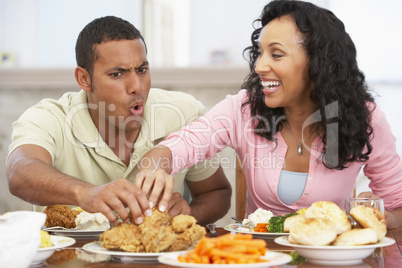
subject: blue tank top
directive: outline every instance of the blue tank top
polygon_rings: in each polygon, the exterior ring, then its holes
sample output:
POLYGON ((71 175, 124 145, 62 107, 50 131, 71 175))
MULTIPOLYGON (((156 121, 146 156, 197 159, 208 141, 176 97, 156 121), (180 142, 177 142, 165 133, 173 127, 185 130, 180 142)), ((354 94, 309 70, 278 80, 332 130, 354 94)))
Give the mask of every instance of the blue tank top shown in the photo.
POLYGON ((294 172, 282 170, 280 175, 278 187, 277 192, 280 201, 287 205, 293 205, 302 195, 304 191, 306 184, 308 173, 304 173, 294 172))

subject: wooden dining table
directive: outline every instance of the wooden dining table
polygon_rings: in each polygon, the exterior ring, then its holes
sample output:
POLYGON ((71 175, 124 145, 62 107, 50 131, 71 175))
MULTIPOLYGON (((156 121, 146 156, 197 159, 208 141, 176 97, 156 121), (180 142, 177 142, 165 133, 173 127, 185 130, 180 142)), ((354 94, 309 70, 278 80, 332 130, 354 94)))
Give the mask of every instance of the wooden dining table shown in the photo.
MULTIPOLYGON (((30 266, 32 268, 48 267, 63 268, 97 267, 112 268, 123 268, 127 267, 140 268, 144 267, 169 268, 174 266, 167 265, 154 261, 143 263, 137 263, 134 259, 113 257, 109 255, 86 252, 82 247, 86 244, 97 240, 97 238, 87 239, 89 238, 76 238, 76 243, 68 247, 57 251, 40 265, 30 266)), ((355 265, 339 266, 337 267, 357 267, 361 268, 365 267, 380 268, 386 267, 389 268, 395 268, 402 267, 402 229, 388 230, 386 236, 395 239, 396 243, 390 246, 375 249, 373 253, 367 258, 363 259, 361 263, 355 265)), ((286 253, 293 251, 293 248, 280 245, 275 243, 273 239, 267 240, 266 239, 268 250, 278 251, 286 253)), ((293 265, 291 263, 280 265, 275 267, 326 267, 332 267, 314 264, 307 260, 299 264, 293 265)), ((217 228, 218 235, 222 235, 229 232, 221 228, 217 228)), ((209 231, 206 236, 210 236, 209 231)))

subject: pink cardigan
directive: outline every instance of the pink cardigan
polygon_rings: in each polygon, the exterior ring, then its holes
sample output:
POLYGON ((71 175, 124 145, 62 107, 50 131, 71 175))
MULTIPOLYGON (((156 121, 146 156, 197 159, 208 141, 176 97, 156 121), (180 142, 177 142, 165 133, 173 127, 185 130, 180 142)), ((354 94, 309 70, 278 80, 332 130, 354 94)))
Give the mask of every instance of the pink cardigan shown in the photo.
POLYGON ((279 178, 287 149, 287 145, 278 131, 276 135, 277 142, 272 142, 260 136, 256 135, 253 131, 249 104, 242 110, 241 105, 247 97, 246 90, 242 90, 237 94, 228 96, 214 107, 203 117, 177 132, 170 135, 167 140, 159 144, 169 147, 172 152, 173 162, 173 174, 184 168, 188 168, 205 158, 210 158, 216 153, 229 146, 235 149, 242 162, 247 184, 248 193, 247 214, 254 212, 258 208, 267 209, 278 215, 294 212, 300 208, 309 207, 313 202, 325 200, 334 202, 344 209, 344 198, 351 197, 356 183, 356 179, 363 165, 365 174, 370 180, 370 187, 374 194, 381 196, 384 200, 386 209, 391 210, 402 206, 402 165, 400 156, 396 153, 395 139, 383 112, 378 107, 373 111, 372 124, 374 131, 374 136, 371 142, 373 150, 368 161, 364 163, 356 162, 350 164, 343 170, 334 170, 326 168, 320 161, 323 144, 319 136, 312 144, 308 177, 303 196, 292 205, 285 205, 278 199, 277 190, 279 178))

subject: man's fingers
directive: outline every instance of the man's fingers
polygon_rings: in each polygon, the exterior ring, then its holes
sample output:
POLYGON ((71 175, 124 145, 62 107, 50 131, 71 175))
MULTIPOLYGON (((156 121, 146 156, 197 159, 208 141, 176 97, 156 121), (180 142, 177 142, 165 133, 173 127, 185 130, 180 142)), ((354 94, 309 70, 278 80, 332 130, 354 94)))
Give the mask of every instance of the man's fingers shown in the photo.
POLYGON ((173 217, 181 214, 186 215, 190 215, 191 213, 191 209, 188 204, 186 200, 183 198, 181 194, 176 192, 177 193, 174 193, 168 205, 168 210, 170 215, 173 216, 173 217))
POLYGON ((146 195, 144 193, 140 188, 128 181, 123 185, 124 191, 122 191, 120 198, 124 204, 128 206, 131 214, 135 223, 140 224, 143 219, 143 215, 148 216, 152 215, 151 207, 146 195))

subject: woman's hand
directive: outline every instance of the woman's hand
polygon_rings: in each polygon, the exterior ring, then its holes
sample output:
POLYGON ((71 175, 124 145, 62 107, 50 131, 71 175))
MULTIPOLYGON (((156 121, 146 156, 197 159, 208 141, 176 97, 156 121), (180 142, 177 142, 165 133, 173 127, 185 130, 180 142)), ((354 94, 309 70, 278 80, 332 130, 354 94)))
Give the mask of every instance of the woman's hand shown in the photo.
POLYGON ((138 173, 135 180, 135 184, 138 188, 142 190, 146 196, 149 196, 149 203, 152 208, 156 203, 159 203, 159 210, 162 211, 166 210, 173 195, 174 183, 173 177, 160 168, 154 172, 149 170, 144 170, 138 173))

